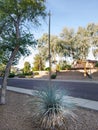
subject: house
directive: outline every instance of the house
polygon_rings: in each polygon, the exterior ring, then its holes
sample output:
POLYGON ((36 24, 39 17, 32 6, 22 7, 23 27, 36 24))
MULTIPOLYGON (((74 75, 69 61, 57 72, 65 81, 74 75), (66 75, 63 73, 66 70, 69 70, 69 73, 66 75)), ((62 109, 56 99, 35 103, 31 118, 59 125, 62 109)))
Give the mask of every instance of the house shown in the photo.
POLYGON ((84 69, 85 66, 86 68, 87 69, 94 69, 95 65, 98 61, 96 60, 85 60, 87 61, 83 60, 78 60, 74 62, 72 66, 73 68, 78 69, 84 69))

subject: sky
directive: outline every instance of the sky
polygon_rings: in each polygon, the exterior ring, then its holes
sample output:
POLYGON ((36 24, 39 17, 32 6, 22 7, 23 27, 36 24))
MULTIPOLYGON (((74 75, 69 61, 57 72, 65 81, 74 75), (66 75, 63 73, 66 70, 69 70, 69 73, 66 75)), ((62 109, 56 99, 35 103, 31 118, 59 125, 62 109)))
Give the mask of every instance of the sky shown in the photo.
MULTIPOLYGON (((76 30, 77 30, 79 26, 85 27, 89 24, 87 23, 98 23, 98 0, 46 0, 46 2, 47 12, 51 11, 51 30, 50 28, 51 35, 59 35, 63 29, 65 27, 72 28, 76 30)), ((48 33, 48 18, 50 17, 47 17, 46 20, 42 21, 41 24, 43 24, 39 27, 34 27, 32 30, 33 35, 34 33, 35 38, 40 38, 44 33, 48 33)), ((33 61, 34 53, 33 54, 26 58, 21 58, 17 67, 22 68, 25 61, 29 61, 32 65, 33 61)), ((32 52, 34 51, 33 49, 32 52)), ((93 59, 93 56, 92 57, 93 59)))

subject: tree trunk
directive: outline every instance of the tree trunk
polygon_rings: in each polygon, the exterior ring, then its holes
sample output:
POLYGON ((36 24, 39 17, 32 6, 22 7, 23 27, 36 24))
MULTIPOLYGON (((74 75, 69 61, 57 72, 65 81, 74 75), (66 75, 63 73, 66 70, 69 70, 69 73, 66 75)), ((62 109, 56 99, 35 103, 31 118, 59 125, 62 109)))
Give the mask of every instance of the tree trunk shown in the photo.
POLYGON ((6 95, 7 83, 7 81, 9 74, 12 63, 18 51, 19 47, 18 45, 17 47, 15 47, 14 51, 13 51, 9 60, 6 66, 5 73, 4 74, 3 81, 1 87, 1 103, 0 101, 1 104, 5 104, 7 102, 5 101, 6 97, 5 99, 6 95))
MULTIPOLYGON (((12 53, 8 62, 6 66, 5 73, 3 79, 3 81, 1 87, 1 104, 5 104, 6 103, 5 98, 6 100, 5 96, 6 98, 6 93, 7 85, 7 81, 9 74, 11 66, 16 55, 19 49, 19 43, 17 43, 17 44, 13 51, 12 52, 12 53)), ((18 17, 16 22, 14 19, 14 23, 16 31, 16 35, 17 41, 19 40, 20 36, 20 32, 19 28, 20 18, 18 17)))

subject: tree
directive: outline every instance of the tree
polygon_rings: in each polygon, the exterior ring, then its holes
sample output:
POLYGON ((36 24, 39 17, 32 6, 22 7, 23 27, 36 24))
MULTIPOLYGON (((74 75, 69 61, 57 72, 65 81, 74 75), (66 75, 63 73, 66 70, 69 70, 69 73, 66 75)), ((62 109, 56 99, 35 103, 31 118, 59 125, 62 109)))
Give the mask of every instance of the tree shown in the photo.
MULTIPOLYGON (((38 45, 38 49, 41 55, 44 56, 45 61, 47 61, 49 58, 49 52, 47 51, 48 49, 48 34, 47 33, 43 34, 43 35, 39 40, 38 45)), ((50 38, 50 47, 51 55, 51 59, 52 63, 55 63, 57 54, 57 46, 58 44, 57 43, 59 42, 59 38, 55 35, 51 35, 50 38)))
POLYGON ((39 69, 39 71, 44 70, 45 66, 44 56, 43 58, 41 55, 42 54, 36 54, 34 58, 33 66, 34 64, 33 70, 34 70, 38 71, 39 69))
POLYGON ((0 76, 3 76, 4 74, 5 69, 5 65, 1 63, 0 66, 0 76))
POLYGON ((75 34, 73 29, 69 29, 65 27, 62 31, 60 35, 60 39, 58 43, 58 49, 57 49, 59 54, 65 57, 70 57, 74 58, 75 48, 74 49, 75 41, 75 37, 74 39, 75 34))
POLYGON ((6 66, 5 73, 3 79, 3 81, 1 87, 1 104, 5 104, 6 88, 7 84, 7 80, 9 73, 10 68, 17 54, 20 55, 19 51, 19 49, 21 53, 24 53, 24 50, 28 52, 27 48, 29 44, 30 46, 34 45, 34 42, 31 40, 33 39, 31 34, 29 33, 27 33, 27 31, 25 27, 26 23, 29 22, 33 23, 35 26, 35 24, 39 25, 39 21, 40 15, 43 19, 46 14, 45 11, 45 1, 43 0, 32 0, 34 1, 28 0, 0 0, 0 32, 1 36, 0 37, 0 42, 2 43, 2 47, 4 42, 4 49, 7 48, 11 50, 10 53, 8 62, 6 66))
POLYGON ((98 24, 90 23, 92 24, 88 24, 86 30, 87 28, 87 31, 89 39, 90 47, 93 48, 93 52, 92 50, 94 56, 95 56, 96 59, 98 56, 98 24))
POLYGON ((76 59, 86 60, 88 55, 90 45, 89 40, 88 34, 86 29, 81 27, 79 27, 77 32, 75 36, 75 38, 76 42, 74 43, 76 43, 75 46, 76 55, 76 59))
POLYGON ((25 62, 24 65, 23 72, 26 74, 30 73, 31 69, 31 66, 29 62, 25 62))
POLYGON ((89 23, 91 24, 88 24, 86 28, 80 27, 78 29, 76 36, 76 46, 77 58, 82 60, 86 61, 89 53, 89 49, 94 48, 93 53, 95 57, 96 57, 98 53, 97 54, 98 50, 98 47, 97 49, 98 45, 98 25, 93 23, 89 23))

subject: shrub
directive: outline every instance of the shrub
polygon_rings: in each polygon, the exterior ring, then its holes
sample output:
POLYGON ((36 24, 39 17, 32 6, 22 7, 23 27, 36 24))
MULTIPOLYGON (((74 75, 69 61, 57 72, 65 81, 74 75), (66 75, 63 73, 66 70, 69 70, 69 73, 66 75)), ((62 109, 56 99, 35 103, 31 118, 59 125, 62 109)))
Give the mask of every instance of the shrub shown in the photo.
POLYGON ((76 121, 76 116, 72 111, 73 107, 71 106, 73 105, 67 102, 64 102, 64 93, 57 89, 56 87, 52 86, 50 87, 48 87, 48 89, 46 91, 42 92, 43 91, 37 92, 36 93, 37 98, 36 99, 32 98, 34 99, 33 106, 34 116, 33 114, 33 119, 37 121, 38 122, 39 122, 40 127, 44 129, 44 130, 48 129, 46 130, 62 130, 68 127, 68 120, 71 119, 71 123, 75 121, 76 121))
POLYGON ((49 71, 50 69, 50 67, 45 68, 46 71, 49 71))
POLYGON ((39 75, 39 72, 34 72, 34 75, 39 75))
POLYGON ((9 78, 11 78, 15 77, 15 74, 14 73, 10 73, 9 76, 9 78))
POLYGON ((33 78, 33 75, 26 75, 28 76, 24 76, 27 78, 33 78))
POLYGON ((30 72, 26 73, 22 73, 26 76, 30 76, 33 75, 33 72, 30 72))
POLYGON ((51 77, 51 79, 55 79, 56 78, 56 74, 52 74, 51 77))
POLYGON ((95 65, 95 67, 98 67, 98 61, 95 65))
POLYGON ((66 70, 66 69, 70 70, 71 69, 71 65, 66 65, 68 64, 61 66, 60 69, 62 70, 66 70))
POLYGON ((25 75, 23 74, 18 74, 18 77, 21 78, 25 78, 25 75))
POLYGON ((59 71, 60 71, 60 64, 57 64, 56 66, 56 70, 59 71))
POLYGON ((67 69, 71 69, 71 65, 66 65, 65 69, 66 68, 67 69))

